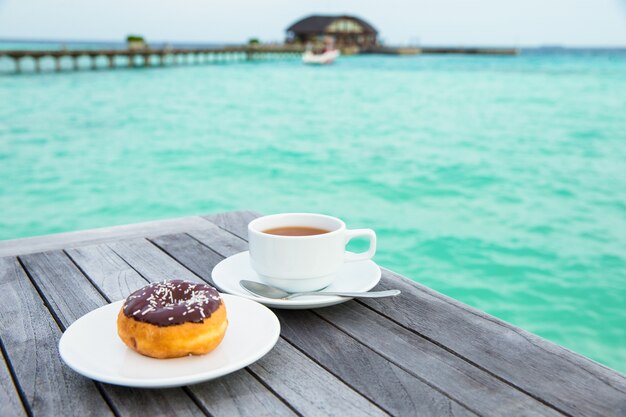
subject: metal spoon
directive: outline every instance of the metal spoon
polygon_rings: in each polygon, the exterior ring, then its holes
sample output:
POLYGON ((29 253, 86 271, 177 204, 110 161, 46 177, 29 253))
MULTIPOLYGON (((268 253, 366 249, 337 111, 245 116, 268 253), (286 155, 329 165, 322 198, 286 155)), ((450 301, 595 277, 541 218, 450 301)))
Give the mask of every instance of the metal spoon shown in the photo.
POLYGON ((241 280, 239 283, 241 287, 254 294, 263 297, 273 299, 284 299, 288 300, 297 297, 307 295, 333 295, 347 297, 357 297, 374 298, 400 295, 400 290, 391 290, 371 292, 325 292, 321 291, 303 292, 290 293, 278 288, 257 282, 246 280, 241 280))

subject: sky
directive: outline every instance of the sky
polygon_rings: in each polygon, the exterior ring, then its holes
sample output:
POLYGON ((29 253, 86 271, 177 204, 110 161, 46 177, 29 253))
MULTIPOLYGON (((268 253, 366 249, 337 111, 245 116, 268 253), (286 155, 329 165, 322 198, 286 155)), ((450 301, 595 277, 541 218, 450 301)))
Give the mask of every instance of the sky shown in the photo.
POLYGON ((244 42, 253 36, 265 41, 283 41, 285 28, 298 19, 310 14, 354 14, 367 20, 377 28, 383 41, 390 45, 407 45, 411 44, 460 46, 479 45, 508 46, 597 46, 626 47, 626 0, 335 0, 99 0, 0 0, 0 39, 121 41, 130 33, 143 35, 149 41, 224 43, 244 42))

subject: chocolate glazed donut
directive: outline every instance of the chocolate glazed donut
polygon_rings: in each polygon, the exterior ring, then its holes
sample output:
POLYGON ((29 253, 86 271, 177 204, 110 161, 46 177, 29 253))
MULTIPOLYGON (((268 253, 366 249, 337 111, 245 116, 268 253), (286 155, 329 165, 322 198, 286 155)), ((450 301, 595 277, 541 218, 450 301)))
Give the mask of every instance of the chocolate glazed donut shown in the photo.
POLYGON ((151 284, 131 294, 126 300, 117 318, 118 334, 127 346, 144 355, 157 358, 170 358, 208 353, 222 341, 228 324, 225 305, 216 289, 208 285, 180 280, 173 280, 151 284))

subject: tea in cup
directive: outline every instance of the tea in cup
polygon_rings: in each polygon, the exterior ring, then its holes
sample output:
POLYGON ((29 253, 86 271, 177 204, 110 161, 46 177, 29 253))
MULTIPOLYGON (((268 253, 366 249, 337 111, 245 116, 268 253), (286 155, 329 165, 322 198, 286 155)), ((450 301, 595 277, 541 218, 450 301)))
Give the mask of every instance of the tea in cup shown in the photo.
POLYGON ((376 249, 376 236, 373 230, 369 229, 348 230, 344 222, 335 217, 309 213, 286 213, 260 217, 250 222, 248 226, 250 258, 252 267, 264 282, 290 292, 313 291, 321 289, 331 284, 337 277, 337 272, 344 263, 368 260, 374 256, 376 249), (367 237, 370 242, 368 250, 362 253, 354 253, 346 251, 346 244, 355 237, 367 237))

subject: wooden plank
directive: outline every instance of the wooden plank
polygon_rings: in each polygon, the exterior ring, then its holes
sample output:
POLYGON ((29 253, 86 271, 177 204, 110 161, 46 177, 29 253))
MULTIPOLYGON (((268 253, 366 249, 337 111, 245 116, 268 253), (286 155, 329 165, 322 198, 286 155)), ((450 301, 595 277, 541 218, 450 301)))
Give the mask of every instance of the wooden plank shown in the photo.
MULTIPOLYGON (((282 351, 286 351, 287 359, 296 361, 288 364, 294 368, 291 375, 288 371, 287 363, 275 362, 270 366, 263 367, 263 375, 257 374, 269 387, 281 397, 289 401, 290 405, 305 415, 325 415, 329 403, 337 410, 335 415, 357 415, 352 410, 373 415, 381 412, 378 408, 322 368, 304 356, 297 356, 295 349, 286 343, 282 351), (303 391, 293 388, 298 385, 305 386, 309 388, 303 391), (309 378, 307 384, 300 378, 309 378), (306 398, 299 396, 306 394, 306 398), (278 366, 274 370, 272 366, 278 366)), ((117 253, 145 276, 148 272, 151 280, 158 281, 180 275, 184 267, 153 245, 154 252, 146 246, 147 241, 134 241, 123 244, 114 244, 117 253)), ((178 234, 178 238, 188 240, 187 245, 178 245, 176 240, 168 239, 154 238, 155 243, 162 245, 165 249, 173 244, 179 253, 194 254, 202 259, 196 259, 194 265, 202 267, 203 277, 208 283, 213 264, 204 261, 212 257, 211 251, 185 234, 178 234), (184 251, 191 244, 195 244, 198 250, 184 251)), ((272 360, 274 350, 258 363, 272 360)), ((253 371, 260 368, 249 367, 253 371)))
POLYGON ((217 229, 199 230, 188 232, 187 234, 197 240, 210 249, 214 251, 224 258, 240 252, 248 250, 248 244, 246 240, 241 239, 227 231, 218 227, 217 229))
POLYGON ((335 416, 339 417, 362 416, 382 416, 387 414, 365 399, 351 388, 317 365, 307 357, 280 338, 277 344, 271 352, 259 361, 249 367, 252 371, 283 398, 289 402, 300 414, 307 416, 335 416))
POLYGON ((98 289, 103 294, 111 301, 115 301, 124 299, 133 292, 147 285, 147 281, 133 269, 110 248, 104 244, 100 244, 71 249, 64 251, 98 289))
MULTIPOLYGON (((211 268, 223 259, 221 255, 216 253, 209 249, 198 244, 198 241, 190 238, 184 234, 178 234, 174 235, 164 235, 149 240, 166 252, 174 251, 179 254, 184 253, 189 254, 185 259, 189 261, 184 265, 197 275, 201 272, 211 268)), ((213 229, 206 230, 206 234, 213 237, 217 234, 226 233, 222 230, 216 227, 213 229)), ((203 276, 204 280, 211 277, 203 276)))
MULTIPOLYGON (((3 354, 0 362, 0 415, 7 416, 26 416, 27 414, 24 408, 13 380, 8 368, 8 364, 3 354)), ((0 337, 0 346, 3 345, 0 337)))
POLYGON ((214 416, 252 417, 261 416, 295 416, 296 414, 267 388, 256 379, 250 371, 244 369, 210 382, 193 385, 188 388, 196 397, 201 404, 214 416))
POLYGON ((134 417, 137 416, 203 416, 208 414, 193 401, 183 388, 153 389, 143 389, 123 387, 113 385, 103 384, 102 385, 108 394, 118 410, 118 414, 134 417))
POLYGON ((235 211, 233 212, 221 213, 204 216, 203 217, 212 223, 238 236, 247 241, 248 235, 247 225, 252 220, 260 216, 259 213, 252 211, 235 211))
POLYGON ((196 282, 204 282, 199 277, 167 255, 157 247, 145 239, 139 238, 109 243, 108 246, 121 258, 146 279, 151 282, 161 281, 165 279, 181 279, 196 282))
POLYGON ((383 279, 377 289, 400 288, 404 295, 392 299, 362 300, 365 304, 402 325, 444 345, 449 350, 507 381, 535 397, 543 400, 563 412, 575 416, 623 416, 626 411, 626 377, 591 360, 489 315, 406 279, 389 271, 383 271, 383 279))
POLYGON ((62 251, 51 251, 43 253, 24 255, 19 258, 52 311, 65 330, 73 321, 107 303, 100 293, 92 286, 72 263, 62 251))
MULTIPOLYGON (((409 331, 359 303, 353 302, 316 310, 315 313, 334 325, 339 329, 385 357, 405 370, 443 392, 460 403, 465 404, 478 414, 485 416, 521 415, 530 416, 562 416, 562 414, 525 394, 511 386, 414 333, 409 331)), ((295 315, 283 319, 291 322, 290 326, 297 337, 304 337, 299 334, 303 317, 295 315)))
MULTIPOLYGON (((267 415, 286 416, 295 414, 269 390, 260 383, 246 369, 226 377, 205 383, 193 385, 188 388, 196 400, 212 415, 245 416, 267 415)), ((111 249, 107 245, 101 244, 72 249, 67 251, 68 255, 99 289, 108 298, 113 300, 124 299, 132 292, 146 285, 147 281, 142 277, 111 249)), ((161 276, 153 276, 156 281, 160 280, 161 276)), ((161 252, 160 256, 167 256, 161 252)))
POLYGON ((189 234, 184 233, 157 237, 151 239, 152 242, 202 279, 212 284, 211 272, 215 265, 227 256, 238 253, 247 248, 247 243, 241 239, 219 228, 203 232, 193 232, 189 234), (210 249, 207 245, 211 245, 210 249))
MULTIPOLYGON (((626 406, 626 376, 532 334, 384 269, 382 281, 376 289, 400 288, 404 293, 399 297, 362 300, 369 307, 442 346, 446 349, 502 379, 532 396, 551 405, 558 410, 573 416, 610 416, 623 414, 626 406)), ((237 221, 247 222, 256 214, 251 212, 231 214, 226 213, 214 218, 218 226, 239 235, 243 227, 237 221)), ((210 221, 214 217, 206 216, 210 221)))
MULTIPOLYGON (((38 254, 31 254, 20 257, 29 274, 33 279, 64 328, 83 315, 103 305, 108 302, 82 274, 81 272, 62 251, 52 251, 38 254)), ((140 414, 152 415, 167 414, 174 414, 182 416, 196 416, 204 413, 182 389, 156 390, 122 388, 106 384, 100 384, 103 389, 116 409, 117 414, 133 416, 140 414)), ((65 414, 69 414, 71 409, 67 409, 65 414)))
POLYGON ((108 227, 49 235, 10 240, 0 241, 0 256, 14 256, 51 250, 65 249, 85 245, 118 240, 123 238, 144 237, 181 232, 189 230, 200 229, 211 225, 200 216, 170 219, 141 223, 108 227))
POLYGON ((16 259, 6 257, 0 259, 0 291, 3 296, 3 302, 0 306, 0 328, 2 341, 7 357, 11 364, 29 411, 33 415, 49 416, 76 415, 112 416, 113 414, 93 382, 80 376, 62 364, 56 348, 61 335, 61 331, 16 259))
MULTIPOLYGON (((412 416, 442 416, 477 415, 469 407, 454 400, 442 391, 436 390, 430 385, 417 378, 338 329, 309 311, 300 310, 286 311, 276 311, 281 323, 282 335, 291 343, 355 389, 393 415, 412 416)), ((474 401, 470 405, 475 406, 474 401)))

